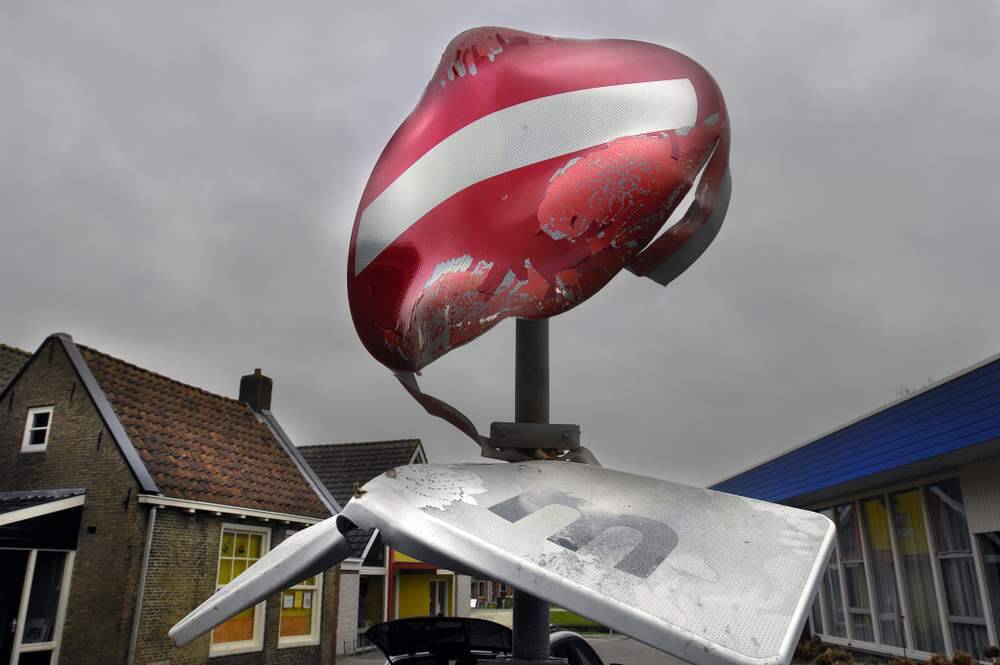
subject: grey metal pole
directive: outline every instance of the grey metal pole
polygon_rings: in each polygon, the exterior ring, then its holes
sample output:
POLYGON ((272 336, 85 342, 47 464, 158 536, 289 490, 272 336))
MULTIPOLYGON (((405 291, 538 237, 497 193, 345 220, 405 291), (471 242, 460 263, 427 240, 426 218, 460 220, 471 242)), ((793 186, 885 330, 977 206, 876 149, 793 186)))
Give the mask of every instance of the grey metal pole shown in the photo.
MULTIPOLYGON (((549 418, 549 325, 548 319, 532 320, 518 318, 516 322, 515 379, 515 421, 548 424, 549 418)), ((549 659, 549 603, 519 589, 515 593, 513 611, 513 655, 516 659, 543 661, 549 659)))

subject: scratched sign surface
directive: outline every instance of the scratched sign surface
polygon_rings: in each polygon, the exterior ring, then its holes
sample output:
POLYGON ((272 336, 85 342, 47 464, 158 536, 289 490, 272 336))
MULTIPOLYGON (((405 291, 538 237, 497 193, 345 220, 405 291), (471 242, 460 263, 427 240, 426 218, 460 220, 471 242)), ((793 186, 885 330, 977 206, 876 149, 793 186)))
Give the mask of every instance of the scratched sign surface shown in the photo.
POLYGON ((718 232, 729 201, 729 121, 718 85, 700 65, 677 51, 637 41, 560 39, 501 28, 479 28, 461 33, 447 47, 418 104, 394 134, 371 173, 356 214, 349 253, 348 292, 354 324, 366 348, 381 362, 396 371, 415 371, 511 316, 538 318, 556 315, 589 298, 624 267, 666 285, 698 258, 718 232), (693 186, 691 207, 667 229, 663 226, 693 186))
POLYGON ((788 663, 833 541, 833 524, 815 513, 587 465, 559 462, 528 462, 509 464, 419 465, 398 468, 367 483, 365 494, 351 501, 342 514, 361 527, 378 526, 391 546, 416 556, 461 570, 481 572, 541 596, 688 661, 704 664, 788 663))

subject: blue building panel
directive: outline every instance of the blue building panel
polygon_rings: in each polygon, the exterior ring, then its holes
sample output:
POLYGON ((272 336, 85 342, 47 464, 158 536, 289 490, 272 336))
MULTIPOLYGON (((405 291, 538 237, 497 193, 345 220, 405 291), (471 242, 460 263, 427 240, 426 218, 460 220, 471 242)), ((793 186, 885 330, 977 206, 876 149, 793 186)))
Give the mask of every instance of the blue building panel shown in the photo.
POLYGON ((763 500, 782 501, 897 468, 1000 438, 1000 358, 995 358, 979 366, 927 389, 716 485, 712 489, 763 500))

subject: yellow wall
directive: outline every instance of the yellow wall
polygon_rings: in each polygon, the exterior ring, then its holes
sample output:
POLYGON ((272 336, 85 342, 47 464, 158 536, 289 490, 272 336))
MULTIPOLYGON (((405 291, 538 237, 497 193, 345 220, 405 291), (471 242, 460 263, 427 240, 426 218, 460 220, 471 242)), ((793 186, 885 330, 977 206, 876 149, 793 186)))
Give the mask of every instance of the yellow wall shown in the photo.
POLYGON ((404 554, 398 551, 393 550, 393 560, 397 562, 421 563, 419 560, 404 554))
POLYGON ((401 618, 427 616, 430 605, 430 580, 441 580, 447 582, 447 608, 446 615, 450 616, 454 614, 452 595, 452 577, 420 572, 400 572, 397 577, 396 592, 398 600, 398 609, 397 618, 401 618))

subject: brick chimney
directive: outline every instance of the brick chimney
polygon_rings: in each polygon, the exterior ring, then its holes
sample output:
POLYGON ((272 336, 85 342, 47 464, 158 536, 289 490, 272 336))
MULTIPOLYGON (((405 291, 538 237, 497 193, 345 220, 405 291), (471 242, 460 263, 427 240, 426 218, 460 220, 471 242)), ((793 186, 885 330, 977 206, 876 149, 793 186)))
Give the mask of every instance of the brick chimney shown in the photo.
POLYGON ((252 374, 241 377, 239 393, 239 401, 249 405, 254 411, 259 413, 263 410, 270 410, 273 383, 272 379, 262 374, 261 369, 257 367, 252 374))

